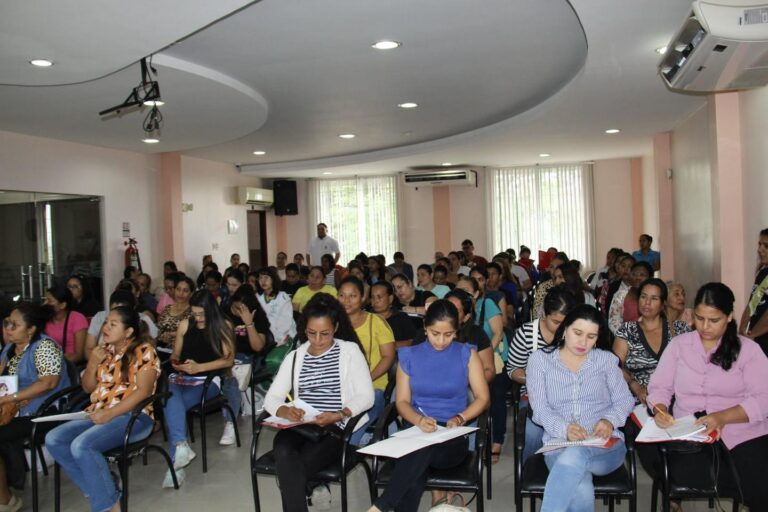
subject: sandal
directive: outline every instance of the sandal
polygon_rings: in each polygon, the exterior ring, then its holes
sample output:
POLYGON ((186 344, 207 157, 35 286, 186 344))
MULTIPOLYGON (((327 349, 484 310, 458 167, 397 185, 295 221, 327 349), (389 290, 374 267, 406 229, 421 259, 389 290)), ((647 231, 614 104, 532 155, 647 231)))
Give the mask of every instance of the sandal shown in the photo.
POLYGON ((503 446, 503 445, 497 443, 492 444, 491 461, 492 464, 496 464, 499 462, 503 446))

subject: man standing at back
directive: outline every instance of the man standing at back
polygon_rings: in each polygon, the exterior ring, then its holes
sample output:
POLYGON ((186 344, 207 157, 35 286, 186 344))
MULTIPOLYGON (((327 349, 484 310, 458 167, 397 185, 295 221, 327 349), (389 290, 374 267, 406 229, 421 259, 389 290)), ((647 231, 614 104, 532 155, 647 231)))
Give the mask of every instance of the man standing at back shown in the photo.
POLYGON ((487 260, 481 256, 475 255, 474 252, 474 246, 472 240, 467 239, 462 242, 462 250, 466 256, 470 266, 473 267, 475 266, 484 267, 488 264, 487 260))
POLYGON ((642 234, 639 238, 640 249, 631 253, 637 262, 642 261, 649 263, 653 267, 654 271, 660 270, 660 253, 656 251, 651 250, 651 246, 653 239, 649 234, 642 234))
POLYGON ((334 258, 334 263, 338 262, 340 255, 339 245, 335 239, 327 235, 327 226, 324 222, 317 225, 317 236, 311 239, 307 253, 307 266, 321 265, 321 259, 323 254, 332 254, 334 258))

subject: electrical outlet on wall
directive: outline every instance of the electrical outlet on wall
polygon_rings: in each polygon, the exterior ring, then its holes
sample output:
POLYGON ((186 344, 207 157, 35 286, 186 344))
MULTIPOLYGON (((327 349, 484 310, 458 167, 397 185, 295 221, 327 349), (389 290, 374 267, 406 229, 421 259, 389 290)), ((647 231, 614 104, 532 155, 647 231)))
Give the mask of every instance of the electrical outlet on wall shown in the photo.
POLYGON ((218 251, 219 249, 219 244, 217 243, 212 243, 212 251, 218 251))

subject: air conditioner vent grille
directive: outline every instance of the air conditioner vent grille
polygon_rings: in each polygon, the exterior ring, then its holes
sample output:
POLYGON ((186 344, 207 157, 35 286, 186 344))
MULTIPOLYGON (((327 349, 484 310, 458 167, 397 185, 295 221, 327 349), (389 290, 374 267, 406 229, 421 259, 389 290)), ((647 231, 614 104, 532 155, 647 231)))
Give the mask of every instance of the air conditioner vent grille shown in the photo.
POLYGON ((745 9, 743 19, 744 25, 768 24, 768 7, 760 7, 758 8, 745 9))

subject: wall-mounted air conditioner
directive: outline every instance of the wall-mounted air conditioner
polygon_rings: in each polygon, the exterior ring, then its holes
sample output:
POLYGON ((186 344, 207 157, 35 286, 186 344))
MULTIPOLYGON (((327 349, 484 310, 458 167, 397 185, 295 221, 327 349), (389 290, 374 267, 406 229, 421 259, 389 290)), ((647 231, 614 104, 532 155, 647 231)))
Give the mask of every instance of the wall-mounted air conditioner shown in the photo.
POLYGON ((759 87, 768 83, 768 3, 764 0, 697 0, 692 3, 692 10, 668 45, 666 52, 659 65, 659 71, 664 81, 670 88, 691 91, 711 92, 759 87))
POLYGON ((274 200, 273 190, 249 187, 237 187, 237 204, 265 207, 272 207, 274 200))
POLYGON ((451 169, 437 169, 431 170, 409 171, 402 174, 404 183, 408 185, 417 186, 467 185, 477 186, 477 171, 467 168, 453 168, 451 169))

